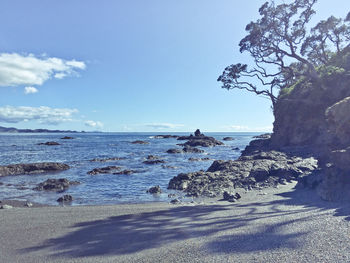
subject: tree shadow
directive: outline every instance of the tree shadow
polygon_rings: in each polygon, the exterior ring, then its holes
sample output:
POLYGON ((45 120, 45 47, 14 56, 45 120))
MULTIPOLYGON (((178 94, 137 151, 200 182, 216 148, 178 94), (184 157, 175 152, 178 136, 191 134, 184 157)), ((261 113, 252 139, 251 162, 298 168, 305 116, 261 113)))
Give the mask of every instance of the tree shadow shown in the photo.
POLYGON ((244 203, 208 205, 188 206, 181 206, 160 210, 135 214, 129 214, 110 217, 105 219, 80 223, 72 226, 71 232, 61 237, 50 239, 38 246, 25 249, 20 252, 25 253, 47 249, 54 251, 53 257, 67 257, 74 258, 109 255, 127 255, 148 249, 165 247, 169 244, 194 238, 200 239, 207 248, 207 253, 225 253, 248 252, 285 248, 295 249, 303 245, 300 242, 302 236, 308 234, 308 232, 286 231, 286 227, 316 219, 311 215, 323 210, 336 209, 336 215, 349 215, 349 207, 341 207, 329 202, 322 201, 316 196, 310 195, 310 190, 294 190, 279 195, 285 197, 278 200, 244 203))
MULTIPOLYGON (((273 239, 273 235, 279 235, 279 239, 284 241, 280 243, 273 243, 258 247, 250 245, 244 249, 251 251, 283 246, 288 247, 297 247, 298 245, 295 239, 306 233, 296 233, 287 235, 279 234, 278 230, 283 224, 269 224, 255 233, 223 236, 232 230, 243 229, 254 221, 283 216, 299 212, 298 210, 288 211, 273 210, 265 212, 254 209, 254 204, 247 208, 236 216, 236 205, 225 205, 182 206, 158 211, 135 214, 130 214, 111 217, 106 219, 80 223, 72 226, 72 232, 64 236, 47 240, 42 245, 25 249, 20 252, 26 253, 46 249, 54 251, 53 257, 67 257, 74 258, 94 256, 131 254, 147 249, 165 247, 170 243, 195 238, 206 238, 221 233, 221 237, 215 239, 215 247, 222 249, 219 242, 226 242, 226 237, 231 243, 243 241, 248 244, 259 238, 269 235, 273 239)), ((294 223, 286 221, 284 224, 294 223)), ((210 252, 215 252, 215 249, 210 252)))

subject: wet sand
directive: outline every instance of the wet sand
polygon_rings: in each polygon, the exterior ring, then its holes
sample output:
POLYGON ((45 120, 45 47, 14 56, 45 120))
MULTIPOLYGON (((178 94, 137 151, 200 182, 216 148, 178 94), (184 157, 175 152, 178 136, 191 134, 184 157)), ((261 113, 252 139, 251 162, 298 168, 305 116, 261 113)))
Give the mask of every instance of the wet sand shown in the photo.
POLYGON ((162 203, 103 206, 49 207, 34 207, 28 208, 18 207, 0 210, 0 262, 350 262, 350 206, 345 203, 331 203, 320 200, 312 190, 293 190, 295 183, 277 188, 260 191, 252 191, 243 195, 240 201, 234 203, 207 200, 201 205, 186 204, 174 205, 162 203))

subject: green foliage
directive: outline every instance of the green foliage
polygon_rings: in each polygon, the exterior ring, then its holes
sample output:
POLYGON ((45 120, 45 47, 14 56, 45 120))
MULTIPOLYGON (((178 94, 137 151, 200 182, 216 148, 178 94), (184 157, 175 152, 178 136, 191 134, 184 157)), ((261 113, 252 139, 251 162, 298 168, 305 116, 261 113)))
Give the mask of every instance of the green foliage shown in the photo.
POLYGON ((292 85, 288 87, 286 87, 280 90, 279 96, 278 99, 284 99, 291 95, 294 90, 299 87, 302 86, 303 83, 305 83, 305 79, 306 78, 302 77, 298 80, 292 85))

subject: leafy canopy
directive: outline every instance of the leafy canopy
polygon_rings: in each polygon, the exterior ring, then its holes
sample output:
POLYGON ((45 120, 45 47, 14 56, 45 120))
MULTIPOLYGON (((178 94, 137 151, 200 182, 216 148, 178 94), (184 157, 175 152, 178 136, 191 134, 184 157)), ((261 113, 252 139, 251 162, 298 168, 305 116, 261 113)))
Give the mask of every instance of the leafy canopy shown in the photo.
POLYGON ((249 33, 239 42, 240 52, 248 52, 254 60, 254 66, 250 68, 245 64, 239 63, 231 65, 225 68, 224 72, 219 76, 218 81, 222 82, 222 88, 228 89, 243 89, 269 98, 272 102, 273 108, 277 100, 278 93, 281 89, 285 88, 294 83, 302 76, 312 81, 318 81, 320 77, 315 67, 327 64, 332 54, 340 52, 350 41, 350 11, 345 20, 331 16, 327 20, 321 21, 308 32, 307 25, 315 12, 313 7, 318 0, 296 0, 289 4, 282 4, 276 5, 274 1, 266 2, 260 7, 259 12, 261 18, 254 22, 250 22, 244 29, 249 33))

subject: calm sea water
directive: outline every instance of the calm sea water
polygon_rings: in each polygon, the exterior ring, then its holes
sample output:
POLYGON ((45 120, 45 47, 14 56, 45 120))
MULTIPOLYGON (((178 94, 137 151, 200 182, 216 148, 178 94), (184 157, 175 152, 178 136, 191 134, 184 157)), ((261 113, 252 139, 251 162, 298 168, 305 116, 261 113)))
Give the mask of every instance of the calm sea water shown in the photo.
MULTIPOLYGON (((197 171, 201 169, 206 170, 214 160, 230 160, 238 158, 241 152, 257 133, 205 133, 221 141, 226 135, 236 139, 232 141, 224 141, 225 145, 209 148, 203 148, 206 152, 202 154, 166 154, 167 149, 179 147, 175 144, 185 142, 174 139, 156 139, 152 137, 157 134, 143 133, 104 133, 64 134, 0 134, 0 165, 39 162, 62 162, 70 165, 71 169, 58 173, 0 177, 0 199, 10 199, 25 200, 47 204, 57 205, 56 199, 64 193, 46 192, 40 192, 32 190, 37 184, 49 178, 65 178, 80 181, 80 185, 70 187, 64 194, 71 194, 74 198, 72 205, 105 204, 144 202, 151 202, 158 201, 169 202, 168 194, 174 192, 166 189, 170 179, 180 173, 197 171), (86 173, 94 168, 111 165, 121 166, 125 169, 142 170, 143 172, 130 175, 116 175, 110 174, 90 175, 86 173), (177 169, 163 168, 161 164, 151 165, 142 164, 148 155, 157 155, 166 161, 165 165, 177 167, 177 169), (159 184, 164 191, 160 196, 154 196, 146 193, 147 188, 159 184), (108 158, 110 157, 125 157, 125 160, 103 163, 89 161, 95 158, 108 158), (210 161, 192 162, 187 159, 191 157, 198 158, 208 157, 214 159, 210 161), (37 145, 39 142, 56 141, 62 145, 54 146, 37 145), (146 145, 130 144, 136 140, 142 140, 150 143, 146 145), (64 136, 73 136, 74 140, 60 140, 64 136), (234 150, 237 146, 241 150, 234 150)), ((174 135, 188 135, 188 133, 174 133, 174 135)))

